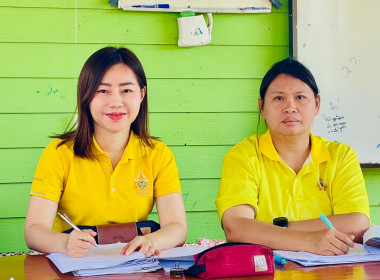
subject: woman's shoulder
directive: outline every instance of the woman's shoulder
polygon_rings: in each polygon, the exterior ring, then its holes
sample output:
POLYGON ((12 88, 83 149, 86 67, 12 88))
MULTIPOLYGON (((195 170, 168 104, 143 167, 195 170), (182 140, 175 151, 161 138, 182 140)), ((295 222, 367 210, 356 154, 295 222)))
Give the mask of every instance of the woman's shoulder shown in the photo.
POLYGON ((231 148, 228 153, 242 153, 248 155, 258 154, 257 153, 258 146, 259 140, 261 135, 258 135, 256 134, 249 137, 244 138, 243 140, 231 148))
POLYGON ((167 144, 160 140, 156 138, 152 138, 148 141, 150 141, 150 145, 145 144, 145 149, 147 153, 162 153, 171 152, 171 151, 167 144))
POLYGON ((44 153, 53 154, 73 154, 73 142, 71 141, 64 142, 64 140, 60 139, 56 139, 49 142, 44 151, 44 153))
POLYGON ((341 142, 336 141, 332 141, 320 136, 312 136, 316 139, 315 140, 320 142, 330 150, 343 149, 347 150, 352 149, 349 145, 341 142))
POLYGON ((314 138, 314 142, 319 146, 323 146, 327 149, 329 153, 332 158, 339 158, 343 157, 347 155, 355 155, 356 157, 356 153, 352 147, 347 144, 341 142, 333 141, 332 141, 320 136, 313 136, 314 138))

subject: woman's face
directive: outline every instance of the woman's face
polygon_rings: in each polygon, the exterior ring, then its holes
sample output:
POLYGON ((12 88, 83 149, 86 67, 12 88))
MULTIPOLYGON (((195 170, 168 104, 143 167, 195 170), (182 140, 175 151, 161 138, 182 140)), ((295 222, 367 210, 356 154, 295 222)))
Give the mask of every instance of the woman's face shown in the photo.
POLYGON ((302 134, 309 134, 314 117, 319 113, 320 105, 320 98, 319 94, 316 99, 313 92, 307 84, 298 79, 286 74, 279 74, 272 82, 267 89, 264 100, 259 99, 259 106, 261 115, 266 121, 272 135, 283 136, 290 136, 302 134))
POLYGON ((129 67, 122 63, 119 63, 112 66, 104 75, 89 106, 94 122, 94 130, 96 134, 103 133, 113 133, 122 132, 129 133, 131 124, 137 117, 141 103, 145 95, 146 88, 141 89, 133 71, 129 67))

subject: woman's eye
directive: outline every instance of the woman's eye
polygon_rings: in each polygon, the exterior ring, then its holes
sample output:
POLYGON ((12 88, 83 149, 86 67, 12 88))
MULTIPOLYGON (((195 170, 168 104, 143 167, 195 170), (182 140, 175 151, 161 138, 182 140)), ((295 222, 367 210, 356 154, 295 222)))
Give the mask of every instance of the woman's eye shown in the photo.
POLYGON ((132 91, 129 89, 125 89, 121 92, 126 93, 128 93, 132 91))
POLYGON ((300 95, 296 97, 298 98, 296 99, 304 99, 306 97, 302 95, 300 95))
POLYGON ((284 99, 280 96, 278 96, 273 99, 277 100, 281 100, 284 99))
POLYGON ((107 93, 107 90, 103 89, 100 89, 96 92, 99 93, 107 93))

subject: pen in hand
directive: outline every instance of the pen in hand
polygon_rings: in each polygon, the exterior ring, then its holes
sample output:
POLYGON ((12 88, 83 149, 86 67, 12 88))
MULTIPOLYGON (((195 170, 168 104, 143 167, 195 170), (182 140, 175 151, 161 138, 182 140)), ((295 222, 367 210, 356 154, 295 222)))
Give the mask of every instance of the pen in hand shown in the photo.
MULTIPOLYGON (((71 226, 74 230, 81 231, 70 219, 66 214, 57 213, 63 220, 71 226)), ((98 248, 100 248, 96 245, 98 244, 94 244, 95 247, 98 248)))
MULTIPOLYGON (((327 226, 327 227, 331 229, 336 230, 330 221, 324 214, 321 214, 319 215, 322 220, 327 226)), ((352 248, 348 245, 346 245, 349 250, 352 250, 352 248)))

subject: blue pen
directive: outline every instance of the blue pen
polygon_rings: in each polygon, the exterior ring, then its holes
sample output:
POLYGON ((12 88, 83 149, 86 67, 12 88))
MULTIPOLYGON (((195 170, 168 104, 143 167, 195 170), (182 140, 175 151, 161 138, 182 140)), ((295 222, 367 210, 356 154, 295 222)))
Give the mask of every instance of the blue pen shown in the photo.
POLYGON ((274 253, 273 256, 274 254, 274 262, 277 264, 282 265, 286 264, 287 261, 286 258, 280 256, 274 253))
POLYGON ((154 5, 139 5, 131 6, 134 8, 168 8, 171 6, 168 4, 156 4, 154 5))
MULTIPOLYGON (((329 220, 324 214, 321 214, 319 215, 323 222, 331 229, 336 230, 332 224, 329 220)), ((347 246, 349 250, 351 250, 353 249, 348 245, 347 246)))
POLYGON ((239 8, 239 10, 270 10, 269 8, 263 7, 246 7, 242 8, 239 8))

